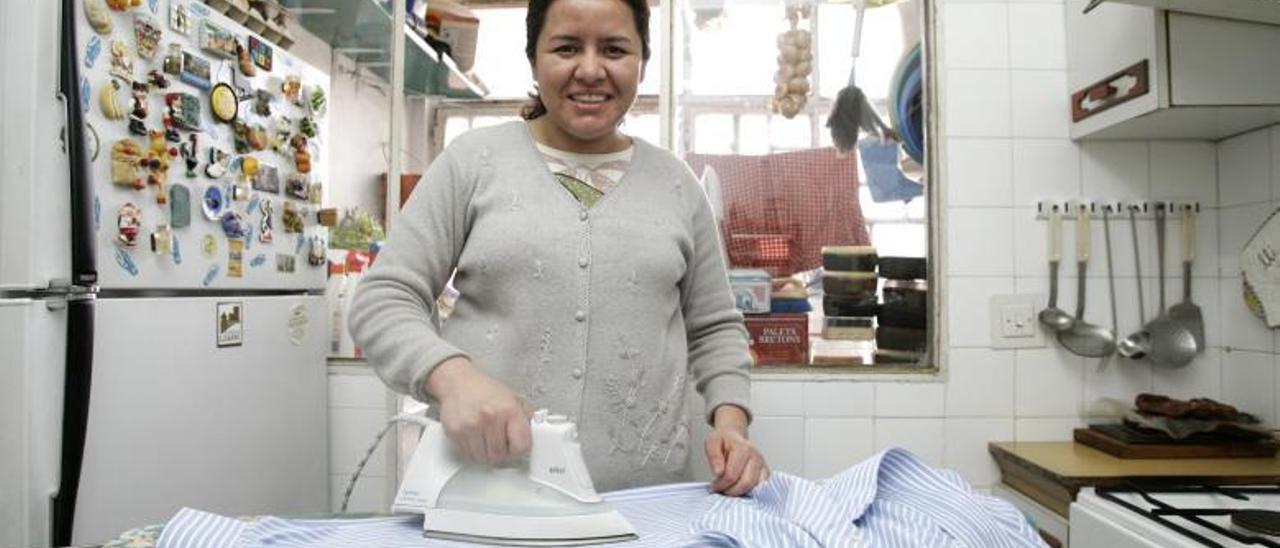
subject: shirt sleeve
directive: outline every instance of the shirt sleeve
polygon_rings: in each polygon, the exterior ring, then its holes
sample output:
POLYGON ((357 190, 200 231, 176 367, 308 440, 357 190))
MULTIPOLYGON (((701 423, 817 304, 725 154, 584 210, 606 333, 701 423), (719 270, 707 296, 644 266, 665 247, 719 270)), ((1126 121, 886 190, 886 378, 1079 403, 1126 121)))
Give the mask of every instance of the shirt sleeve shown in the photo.
POLYGON ((729 287, 719 231, 708 200, 691 173, 685 169, 685 183, 690 194, 693 238, 692 261, 681 282, 682 307, 687 332, 690 369, 695 388, 704 397, 707 423, 712 424, 714 410, 722 404, 732 404, 742 408, 750 420, 752 413, 750 406, 750 371, 751 359, 748 347, 748 336, 741 312, 737 310, 729 287))
POLYGON ((468 225, 467 212, 473 185, 458 168, 453 149, 446 149, 428 168, 391 228, 386 242, 374 261, 374 265, 361 281, 352 302, 348 320, 353 339, 362 346, 368 362, 391 389, 431 404, 424 386, 425 379, 442 362, 449 358, 466 354, 440 336, 436 301, 454 271, 466 238, 468 225))

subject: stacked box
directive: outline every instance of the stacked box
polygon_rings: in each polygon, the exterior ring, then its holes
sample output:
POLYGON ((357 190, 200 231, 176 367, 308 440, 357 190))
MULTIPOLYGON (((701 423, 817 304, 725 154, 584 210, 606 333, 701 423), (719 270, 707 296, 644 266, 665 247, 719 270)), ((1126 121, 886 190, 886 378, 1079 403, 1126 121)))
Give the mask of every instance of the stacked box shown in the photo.
POLYGON ((911 364, 922 362, 928 349, 928 322, 927 263, 925 258, 901 257, 882 257, 879 267, 879 273, 883 281, 882 300, 877 316, 876 348, 876 363, 911 364))
POLYGON ((807 365, 809 344, 808 319, 808 302, 804 295, 803 287, 787 290, 780 294, 774 294, 772 281, 768 271, 761 269, 730 269, 729 279, 736 306, 743 314, 750 337, 750 348, 757 365, 807 365))
POLYGON ((875 339, 875 318, 879 309, 877 294, 879 279, 877 274, 878 254, 873 246, 827 246, 822 248, 823 266, 823 303, 824 321, 823 338, 831 339, 870 341, 875 339))

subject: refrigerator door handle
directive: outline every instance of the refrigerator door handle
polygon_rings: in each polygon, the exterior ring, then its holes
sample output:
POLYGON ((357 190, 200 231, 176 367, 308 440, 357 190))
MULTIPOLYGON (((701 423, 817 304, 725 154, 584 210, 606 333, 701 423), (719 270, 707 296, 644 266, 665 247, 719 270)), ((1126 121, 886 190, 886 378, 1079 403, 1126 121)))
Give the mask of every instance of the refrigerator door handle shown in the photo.
POLYGON ((68 295, 66 300, 67 314, 66 374, 64 388, 59 484, 56 494, 50 499, 52 522, 52 546, 72 546, 75 513, 84 458, 84 451, 88 425, 94 349, 95 304, 94 293, 68 295))

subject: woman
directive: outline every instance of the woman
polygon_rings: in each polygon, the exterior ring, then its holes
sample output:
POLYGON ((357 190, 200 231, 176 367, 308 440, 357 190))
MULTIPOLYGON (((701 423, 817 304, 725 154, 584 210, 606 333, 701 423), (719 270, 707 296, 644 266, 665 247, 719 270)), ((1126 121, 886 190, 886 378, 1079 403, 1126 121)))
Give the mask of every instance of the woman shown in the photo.
POLYGON ((684 480, 690 435, 685 390, 690 381, 706 401, 707 419, 713 427, 704 449, 714 476, 713 491, 740 496, 769 477, 766 462, 747 437, 750 364, 745 329, 729 293, 716 225, 704 195, 687 167, 668 152, 620 133, 618 126, 634 100, 648 57, 648 8, 644 0, 531 0, 527 18, 527 53, 538 90, 522 121, 472 131, 456 139, 431 165, 392 230, 374 268, 364 277, 350 314, 351 331, 383 379, 394 389, 436 405, 448 436, 472 459, 493 463, 530 449, 529 410, 543 407, 576 421, 585 460, 597 488, 601 491, 684 480), (434 305, 451 274, 460 296, 448 321, 437 327, 434 305))

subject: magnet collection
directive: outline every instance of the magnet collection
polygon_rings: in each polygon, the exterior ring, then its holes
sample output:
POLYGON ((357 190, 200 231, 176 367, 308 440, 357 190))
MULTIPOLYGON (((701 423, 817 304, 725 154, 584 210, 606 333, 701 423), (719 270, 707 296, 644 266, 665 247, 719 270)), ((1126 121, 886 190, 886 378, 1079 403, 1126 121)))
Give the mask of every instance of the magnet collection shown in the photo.
MULTIPOLYGON (((115 227, 108 227, 117 265, 130 276, 138 276, 141 247, 174 264, 183 263, 180 237, 195 224, 207 223, 196 240, 200 255, 210 262, 200 283, 208 287, 220 277, 241 277, 246 251, 256 242, 268 245, 267 252, 254 255, 248 266, 263 267, 274 253, 275 271, 284 274, 294 272, 303 255, 308 265, 323 266, 327 242, 319 227, 326 226, 316 214, 323 186, 310 180, 321 151, 318 120, 328 108, 327 90, 285 70, 291 63, 276 64, 271 43, 214 21, 209 10, 197 3, 174 0, 164 11, 156 0, 82 0, 84 17, 93 31, 81 41, 86 77, 81 83, 84 109, 90 112, 95 126, 107 140, 106 171, 112 186, 106 203, 115 216, 115 227), (291 250, 273 250, 281 225, 285 233, 296 235, 291 250)), ((103 216, 97 196, 95 219, 103 216)))

